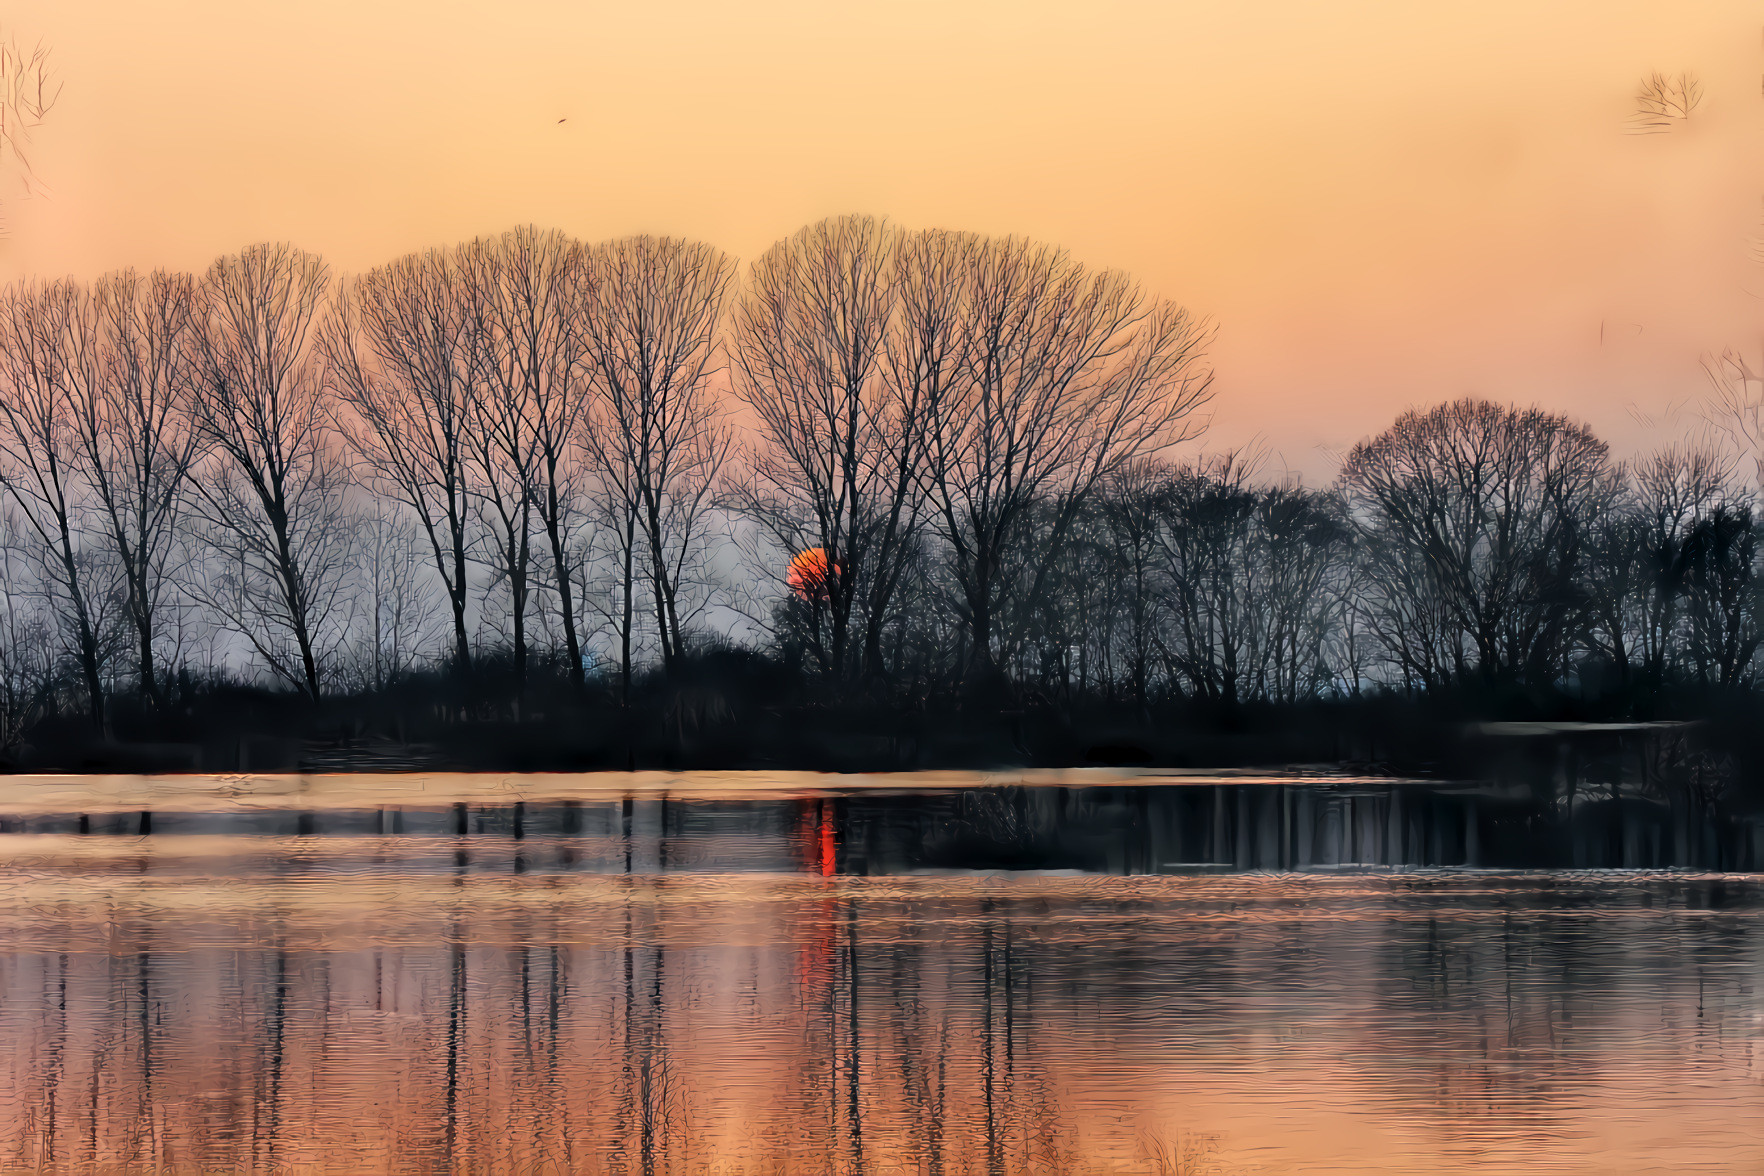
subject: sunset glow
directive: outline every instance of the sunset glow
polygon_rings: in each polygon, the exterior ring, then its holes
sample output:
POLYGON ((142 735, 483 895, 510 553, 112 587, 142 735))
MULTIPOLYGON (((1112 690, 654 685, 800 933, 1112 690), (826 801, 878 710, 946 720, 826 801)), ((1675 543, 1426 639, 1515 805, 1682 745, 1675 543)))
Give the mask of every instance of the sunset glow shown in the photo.
POLYGON ((820 1, 15 0, 0 13, 0 894, 0 1169, 30 1171, 1088 1174, 1764 1172, 1764 389, 1764 10, 1756 0, 932 0, 820 1))
POLYGON ((786 574, 786 583, 793 593, 805 600, 826 594, 829 574, 827 556, 822 548, 816 547, 801 552, 792 559, 786 574))
POLYGON ((769 0, 732 7, 687 0, 641 5, 528 0, 490 8, 453 2, 249 6, 202 0, 167 8, 72 0, 22 0, 6 16, 19 38, 52 44, 66 92, 33 148, 46 195, 8 201, 0 272, 91 277, 123 265, 195 269, 254 240, 288 239, 355 273, 408 251, 534 222, 592 241, 644 230, 705 240, 747 262, 796 227, 832 213, 872 212, 909 226, 1023 233, 1065 245, 1088 264, 1118 267, 1220 324, 1212 446, 1261 442, 1314 479, 1332 474, 1335 455, 1408 408, 1471 394, 1574 412, 1624 453, 1697 419, 1705 352, 1758 345, 1762 271, 1747 241, 1760 236, 1764 56, 1756 4, 1724 0, 1669 5, 1583 0, 1554 4, 1273 3, 908 3, 849 7, 769 0), (1652 71, 1699 73, 1707 93, 1693 120, 1672 135, 1625 135, 1637 83, 1652 71))

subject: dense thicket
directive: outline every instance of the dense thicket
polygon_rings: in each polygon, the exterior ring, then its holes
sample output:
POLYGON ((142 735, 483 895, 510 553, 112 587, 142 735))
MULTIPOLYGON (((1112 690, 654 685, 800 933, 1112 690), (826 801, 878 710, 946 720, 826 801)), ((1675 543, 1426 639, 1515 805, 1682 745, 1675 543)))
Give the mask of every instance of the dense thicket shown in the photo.
POLYGON ((710 246, 644 237, 591 245, 532 228, 410 256, 340 281, 317 256, 265 244, 219 260, 205 273, 20 283, 0 295, 0 750, 76 712, 106 729, 115 702, 149 717, 223 686, 282 688, 320 708, 335 694, 411 697, 429 711, 517 718, 541 674, 548 706, 629 704, 637 681, 686 682, 707 649, 753 648, 804 697, 913 709, 945 698, 976 707, 1108 705, 1143 722, 1174 702, 1227 708, 1397 694, 1467 701, 1521 694, 1600 699, 1608 714, 1645 715, 1690 692, 1749 690, 1760 638, 1755 501, 1733 472, 1742 456, 1691 445, 1619 464, 1585 427, 1553 413, 1466 400, 1408 414, 1349 453, 1328 487, 1266 480, 1239 454, 1178 460, 1176 447, 1200 436, 1211 383, 1207 323, 1116 273, 1088 270, 1054 247, 851 218, 821 222, 777 243, 744 272, 710 246))

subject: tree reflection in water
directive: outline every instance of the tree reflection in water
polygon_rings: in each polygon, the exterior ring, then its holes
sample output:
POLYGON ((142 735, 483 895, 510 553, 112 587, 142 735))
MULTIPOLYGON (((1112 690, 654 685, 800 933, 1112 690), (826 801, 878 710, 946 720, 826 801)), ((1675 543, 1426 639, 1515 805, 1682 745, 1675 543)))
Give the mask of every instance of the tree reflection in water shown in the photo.
POLYGON ((907 803, 825 796, 766 805, 696 805, 661 799, 373 814, 370 834, 354 835, 336 813, 309 815, 297 837, 193 831, 194 818, 170 813, 145 837, 39 832, 0 841, 0 1169, 558 1171, 664 1176, 705 1173, 1093 1173, 1764 1170, 1764 879, 1737 874, 1341 869, 1404 844, 1466 845, 1464 800, 1384 795, 1323 802, 1301 790, 1236 788, 1077 798, 1056 792, 907 803), (1085 827, 1100 810, 1139 814, 1119 869, 1202 858, 1188 872, 1119 876, 1044 868, 1113 861, 1085 827), (939 842, 1044 859, 1042 871, 923 873, 939 842), (1278 873, 1282 863, 1327 852, 1322 870, 1278 873), (1244 858, 1270 872, 1223 873, 1244 858))

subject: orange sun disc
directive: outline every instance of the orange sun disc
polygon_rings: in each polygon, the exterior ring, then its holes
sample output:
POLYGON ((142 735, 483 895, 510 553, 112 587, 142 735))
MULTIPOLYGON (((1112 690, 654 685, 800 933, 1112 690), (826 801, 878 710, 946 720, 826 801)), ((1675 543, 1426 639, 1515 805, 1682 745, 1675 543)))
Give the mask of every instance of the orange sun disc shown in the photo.
POLYGON ((786 577, 787 585, 795 594, 804 599, 826 596, 830 575, 838 571, 837 565, 833 565, 830 570, 828 559, 822 547, 814 547, 799 553, 791 560, 786 577))

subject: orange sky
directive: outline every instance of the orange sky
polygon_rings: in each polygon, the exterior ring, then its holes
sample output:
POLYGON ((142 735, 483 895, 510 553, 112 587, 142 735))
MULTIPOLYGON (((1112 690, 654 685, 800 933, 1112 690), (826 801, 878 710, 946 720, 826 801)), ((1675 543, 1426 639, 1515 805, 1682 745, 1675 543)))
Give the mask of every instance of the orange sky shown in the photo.
POLYGON ((746 259, 807 220, 845 211, 883 212, 906 225, 1027 233, 1066 244, 1083 260, 1123 268, 1220 322, 1215 446, 1259 437, 1281 460, 1315 479, 1333 468, 1329 453, 1380 427, 1402 408, 1469 392, 1544 404, 1583 416, 1625 452, 1692 422, 1704 388, 1698 357, 1726 346, 1764 347, 1764 267, 1749 260, 1752 238, 1764 237, 1764 14, 1749 0, 1482 0, 1470 2, 1254 0, 870 0, 407 2, 403 0, 13 0, 6 17, 20 40, 49 42, 67 89, 34 148, 47 197, 8 201, 0 274, 94 274, 120 265, 192 267, 255 239, 288 238, 354 271, 408 250, 534 220, 592 239, 639 230, 704 238, 746 259), (1707 97, 1690 124, 1666 136, 1621 133, 1640 75, 1689 68, 1702 75, 1707 97), (1677 407, 1665 429, 1634 418, 1677 407))

